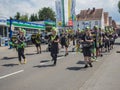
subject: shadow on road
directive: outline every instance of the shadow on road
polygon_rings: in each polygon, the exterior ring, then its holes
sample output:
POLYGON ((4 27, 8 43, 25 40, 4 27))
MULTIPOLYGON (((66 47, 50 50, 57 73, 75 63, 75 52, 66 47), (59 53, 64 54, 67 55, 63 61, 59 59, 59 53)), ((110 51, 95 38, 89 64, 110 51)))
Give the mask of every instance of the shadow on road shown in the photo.
POLYGON ((50 62, 50 60, 43 60, 41 61, 39 62, 41 63, 50 62))
POLYGON ((66 55, 58 55, 58 57, 62 57, 66 55))
POLYGON ((37 53, 27 53, 24 55, 35 55, 37 53))
POLYGON ((114 45, 120 45, 120 43, 119 42, 115 42, 114 45))
POLYGON ((18 66, 20 64, 16 64, 10 63, 12 64, 7 64, 1 65, 7 67, 11 67, 18 66))
MULTIPOLYGON (((72 52, 76 52, 72 50, 73 51, 68 51, 69 53, 72 52)), ((62 52, 66 52, 64 51, 59 51, 62 52)))
POLYGON ((120 51, 116 51, 116 53, 120 53, 120 51))
POLYGON ((79 70, 86 69, 83 67, 69 67, 66 69, 71 70, 78 71, 79 70))
POLYGON ((6 60, 15 59, 19 57, 4 57, 0 60, 6 60))
POLYGON ((42 68, 49 67, 53 67, 55 65, 52 64, 50 65, 41 65, 33 66, 34 68, 38 67, 36 68, 42 68))
POLYGON ((83 61, 79 61, 75 64, 85 64, 85 62, 83 61))

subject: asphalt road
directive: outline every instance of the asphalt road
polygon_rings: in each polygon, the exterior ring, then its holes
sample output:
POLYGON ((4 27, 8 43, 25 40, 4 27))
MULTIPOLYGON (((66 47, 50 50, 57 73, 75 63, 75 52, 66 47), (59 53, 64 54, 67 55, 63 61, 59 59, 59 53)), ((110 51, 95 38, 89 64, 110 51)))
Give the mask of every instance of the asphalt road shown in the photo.
MULTIPOLYGON (((71 52, 72 48, 73 47, 70 47, 70 51, 68 56, 65 57, 64 54, 64 49, 61 50, 58 56, 60 56, 58 58, 57 65, 55 66, 51 65, 53 64, 53 61, 51 61, 50 53, 48 52, 42 52, 42 54, 36 54, 36 50, 35 47, 27 47, 25 51, 27 59, 27 64, 19 65, 18 64, 17 54, 15 50, 9 50, 6 48, 0 48, 0 90, 114 90, 120 90, 120 81, 118 77, 120 74, 115 72, 119 72, 120 65, 119 54, 115 51, 119 49, 120 51, 120 46, 118 45, 116 45, 114 49, 109 53, 105 53, 103 57, 98 58, 98 61, 93 63, 93 67, 91 68, 83 69, 84 65, 82 53, 71 52), (111 70, 113 71, 112 73, 116 73, 113 77, 115 77, 115 79, 111 78, 106 80, 107 75, 106 77, 105 75, 111 74, 111 76, 108 77, 110 77, 112 76, 111 72, 111 70), (105 88, 101 87, 105 84, 107 84, 107 86, 105 88), (114 83, 110 84, 112 81, 116 81, 115 85, 114 83), (114 59, 116 60, 113 64, 112 61, 114 59), (108 87, 112 86, 111 87, 113 88, 106 88, 108 87), (107 83, 102 83, 105 82, 107 83), (104 72, 104 76, 103 74, 104 72)), ((43 45, 42 47, 43 51, 45 50, 46 46, 43 45)), ((117 40, 119 43, 120 39, 117 40)))

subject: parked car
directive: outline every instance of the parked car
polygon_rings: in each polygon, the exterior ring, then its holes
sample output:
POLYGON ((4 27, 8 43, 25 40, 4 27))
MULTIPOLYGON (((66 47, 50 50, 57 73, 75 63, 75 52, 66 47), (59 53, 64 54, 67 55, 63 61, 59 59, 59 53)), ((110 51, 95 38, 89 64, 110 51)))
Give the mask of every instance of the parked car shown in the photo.
POLYGON ((32 34, 27 34, 25 37, 27 45, 32 45, 32 43, 31 38, 32 34))

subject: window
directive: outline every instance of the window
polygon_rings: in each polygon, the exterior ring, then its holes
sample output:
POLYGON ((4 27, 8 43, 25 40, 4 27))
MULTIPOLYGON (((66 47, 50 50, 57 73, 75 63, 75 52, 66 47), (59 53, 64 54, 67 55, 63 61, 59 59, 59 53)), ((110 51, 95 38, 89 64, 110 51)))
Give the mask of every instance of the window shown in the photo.
POLYGON ((95 21, 95 25, 98 25, 98 21, 95 21))

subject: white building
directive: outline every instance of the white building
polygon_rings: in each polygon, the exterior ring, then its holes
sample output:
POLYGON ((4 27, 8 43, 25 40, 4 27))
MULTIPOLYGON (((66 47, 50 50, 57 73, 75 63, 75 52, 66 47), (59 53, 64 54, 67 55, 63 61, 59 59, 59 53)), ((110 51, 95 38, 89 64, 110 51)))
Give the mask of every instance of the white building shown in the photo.
POLYGON ((8 37, 8 32, 7 19, 4 17, 0 17, 0 37, 8 37))
POLYGON ((105 26, 104 25, 104 13, 102 8, 98 9, 93 8, 91 11, 91 9, 85 10, 81 10, 80 14, 77 15, 77 25, 76 23, 77 27, 77 28, 84 29, 88 26, 92 29, 93 27, 97 25, 97 26, 102 28, 103 30, 105 26))

